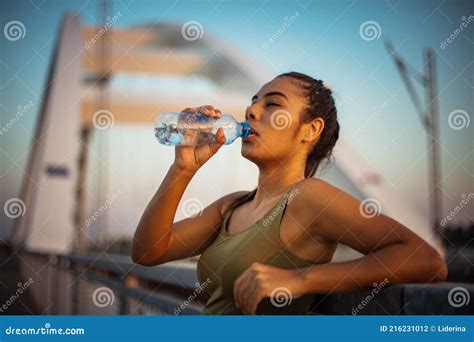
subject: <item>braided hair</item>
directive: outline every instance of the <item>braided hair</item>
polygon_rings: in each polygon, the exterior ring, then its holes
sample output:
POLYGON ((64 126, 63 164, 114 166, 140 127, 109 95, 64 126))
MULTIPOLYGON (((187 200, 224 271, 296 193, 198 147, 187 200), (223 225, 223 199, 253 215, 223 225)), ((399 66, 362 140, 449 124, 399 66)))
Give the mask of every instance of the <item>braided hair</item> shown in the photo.
POLYGON ((302 89, 304 95, 307 99, 308 105, 301 118, 302 122, 306 123, 321 117, 324 121, 324 128, 319 139, 310 152, 307 157, 304 176, 306 179, 314 176, 321 162, 326 159, 329 161, 334 147, 339 137, 339 133, 340 127, 337 118, 337 112, 331 89, 324 85, 323 81, 315 79, 307 75, 297 72, 289 72, 277 76, 277 78, 282 77, 288 77, 296 81, 302 89))

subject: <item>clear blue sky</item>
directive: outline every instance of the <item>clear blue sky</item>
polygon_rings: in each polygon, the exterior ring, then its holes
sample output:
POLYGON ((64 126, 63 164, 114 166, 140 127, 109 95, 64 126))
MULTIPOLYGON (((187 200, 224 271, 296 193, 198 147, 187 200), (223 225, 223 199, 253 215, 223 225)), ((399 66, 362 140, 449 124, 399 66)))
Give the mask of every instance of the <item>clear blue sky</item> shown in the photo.
MULTIPOLYGON (((438 65, 440 120, 442 151, 442 165, 444 210, 446 214, 461 201, 461 194, 471 192, 473 188, 473 124, 460 130, 454 130, 448 124, 448 114, 455 110, 465 110, 472 119, 474 96, 474 20, 444 50, 440 46, 463 22, 463 18, 474 14, 474 2, 470 1, 264 1, 125 1, 114 1, 112 13, 122 12, 116 27, 126 27, 160 21, 174 21, 182 23, 192 20, 200 22, 205 31, 224 38, 277 73, 293 70, 304 72, 331 84, 336 97, 343 135, 381 172, 425 213, 427 186, 426 136, 394 65, 383 48, 383 39, 391 39, 402 56, 417 68, 422 67, 422 47, 432 47, 436 50, 438 65), (380 38, 368 42, 360 37, 359 28, 365 21, 376 21, 380 27, 380 38), (261 46, 282 26, 285 18, 297 13, 297 18, 266 50, 261 46), (374 117, 374 109, 382 105, 383 109, 374 117)), ((78 13, 86 24, 93 24, 96 19, 97 1, 65 1, 35 0, 27 1, 1 0, 0 5, 0 22, 1 28, 14 19, 25 24, 26 34, 23 40, 11 41, 0 35, 0 95, 1 127, 15 115, 18 106, 24 106, 31 101, 34 106, 5 134, 0 136, 1 203, 10 198, 19 195, 19 189, 37 116, 50 58, 60 23, 66 11, 78 13)), ((473 216, 473 203, 456 218, 465 222, 473 216)), ((2 226, 9 225, 10 221, 2 216, 2 226)), ((418 88, 419 94, 423 100, 422 88, 418 88)))

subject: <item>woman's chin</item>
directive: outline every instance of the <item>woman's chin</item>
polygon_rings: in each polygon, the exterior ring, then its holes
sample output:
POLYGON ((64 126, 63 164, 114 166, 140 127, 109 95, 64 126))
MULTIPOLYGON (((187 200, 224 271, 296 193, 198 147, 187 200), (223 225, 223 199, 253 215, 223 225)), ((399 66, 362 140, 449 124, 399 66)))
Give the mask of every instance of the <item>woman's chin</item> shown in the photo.
POLYGON ((256 151, 254 146, 250 146, 244 143, 243 142, 241 149, 241 155, 245 158, 251 161, 253 161, 257 158, 256 151))

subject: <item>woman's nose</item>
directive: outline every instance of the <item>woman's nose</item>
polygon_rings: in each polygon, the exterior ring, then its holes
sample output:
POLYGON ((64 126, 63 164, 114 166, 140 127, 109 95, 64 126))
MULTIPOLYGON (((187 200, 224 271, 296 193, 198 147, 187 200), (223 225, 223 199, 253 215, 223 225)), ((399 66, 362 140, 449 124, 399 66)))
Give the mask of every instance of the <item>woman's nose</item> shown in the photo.
POLYGON ((255 109, 253 105, 253 104, 246 108, 245 117, 245 118, 247 121, 251 120, 255 120, 257 119, 257 115, 255 113, 255 109))
POLYGON ((246 120, 249 121, 250 119, 255 120, 256 118, 256 117, 252 112, 248 112, 247 110, 246 115, 246 120))

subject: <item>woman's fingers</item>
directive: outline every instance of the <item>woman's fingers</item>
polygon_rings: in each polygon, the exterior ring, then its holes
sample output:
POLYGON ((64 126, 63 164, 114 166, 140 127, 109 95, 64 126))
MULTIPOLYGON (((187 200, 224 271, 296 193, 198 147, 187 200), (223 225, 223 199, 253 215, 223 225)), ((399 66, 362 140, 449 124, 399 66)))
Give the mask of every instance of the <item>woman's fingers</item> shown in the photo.
POLYGON ((211 105, 206 105, 198 107, 198 112, 202 113, 202 114, 210 116, 215 118, 219 118, 221 116, 221 112, 220 110, 215 108, 211 105))
POLYGON ((257 280, 255 273, 250 269, 248 269, 241 274, 241 276, 235 281, 234 288, 234 299, 236 306, 246 314, 254 315, 256 310, 257 306, 263 298, 263 294, 261 281, 257 280))
POLYGON ((219 128, 216 134, 216 141, 206 144, 202 144, 194 147, 194 157, 196 161, 197 165, 202 166, 206 162, 224 145, 225 141, 225 136, 222 128, 219 128))
POLYGON ((256 310, 258 305, 261 301, 263 298, 261 291, 259 291, 258 286, 254 286, 251 290, 245 305, 246 305, 246 309, 249 314, 254 315, 256 314, 256 310))
POLYGON ((216 135, 216 139, 217 143, 221 144, 221 145, 225 143, 226 141, 226 137, 224 133, 224 131, 222 127, 221 127, 217 130, 216 135))
POLYGON ((182 112, 185 112, 195 114, 199 113, 216 118, 221 118, 222 114, 221 110, 215 108, 211 105, 202 105, 204 106, 196 107, 189 107, 182 110, 182 112))
POLYGON ((188 107, 180 111, 183 112, 195 114, 199 111, 198 110, 197 108, 188 107))
POLYGON ((254 305, 256 308, 256 304, 254 304, 257 299, 258 284, 256 281, 252 281, 248 287, 243 291, 241 296, 242 306, 242 310, 243 310, 248 314, 255 314, 255 310, 254 305))
POLYGON ((222 127, 221 127, 217 130, 216 135, 216 141, 209 144, 209 148, 211 156, 215 154, 224 144, 226 140, 222 127))
POLYGON ((236 280, 234 284, 234 301, 237 307, 240 308, 243 304, 243 302, 242 289, 246 287, 248 282, 249 283, 250 283, 253 276, 250 268, 249 268, 243 272, 236 280))

